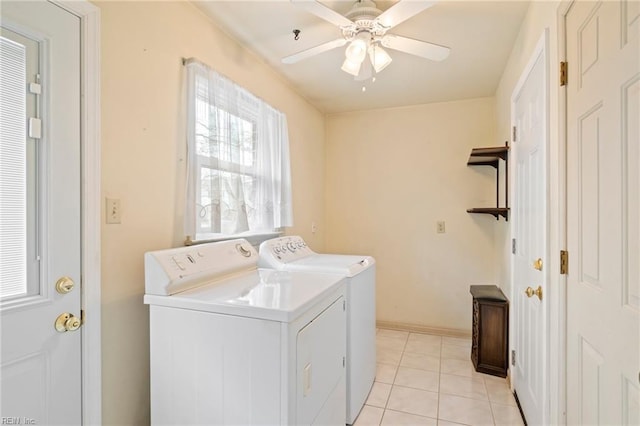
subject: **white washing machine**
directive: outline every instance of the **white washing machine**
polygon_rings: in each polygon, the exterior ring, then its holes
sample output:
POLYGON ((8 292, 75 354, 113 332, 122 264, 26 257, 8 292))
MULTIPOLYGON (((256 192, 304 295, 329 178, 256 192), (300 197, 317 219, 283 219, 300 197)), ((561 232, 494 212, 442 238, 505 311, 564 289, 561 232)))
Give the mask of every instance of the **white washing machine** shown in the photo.
POLYGON ((316 274, 257 269, 258 252, 246 241, 242 239, 145 253, 145 303, 150 306, 151 424, 194 425, 344 425, 346 404, 345 390, 346 334, 345 280, 343 276, 332 274, 316 274))
POLYGON ((346 288, 347 310, 347 423, 352 425, 362 408, 372 387, 376 372, 376 344, 375 340, 376 328, 375 303, 375 259, 370 256, 340 255, 334 254, 319 254, 312 251, 300 236, 288 236, 264 241, 259 248, 260 257, 259 267, 288 271, 300 271, 344 274, 347 278, 346 288))

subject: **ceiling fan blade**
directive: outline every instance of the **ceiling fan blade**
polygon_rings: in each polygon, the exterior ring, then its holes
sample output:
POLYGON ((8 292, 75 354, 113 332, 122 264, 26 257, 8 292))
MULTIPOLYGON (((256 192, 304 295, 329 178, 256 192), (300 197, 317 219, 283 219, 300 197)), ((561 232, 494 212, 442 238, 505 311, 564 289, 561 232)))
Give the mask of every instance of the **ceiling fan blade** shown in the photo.
POLYGON ((381 39, 381 44, 385 47, 418 56, 435 61, 441 61, 447 58, 450 52, 450 48, 431 43, 391 34, 387 34, 381 39))
POLYGON ((347 40, 343 38, 327 42, 319 45, 302 51, 286 57, 282 58, 282 62, 286 64, 291 64, 295 63, 299 61, 324 52, 338 47, 344 46, 347 42, 347 40))
POLYGON ((378 16, 376 19, 381 25, 387 28, 391 28, 423 11, 424 10, 434 5, 437 1, 419 0, 401 0, 378 16))
POLYGON ((339 27, 349 26, 353 25, 353 22, 344 16, 315 0, 291 0, 291 3, 305 10, 310 13, 315 15, 339 27))

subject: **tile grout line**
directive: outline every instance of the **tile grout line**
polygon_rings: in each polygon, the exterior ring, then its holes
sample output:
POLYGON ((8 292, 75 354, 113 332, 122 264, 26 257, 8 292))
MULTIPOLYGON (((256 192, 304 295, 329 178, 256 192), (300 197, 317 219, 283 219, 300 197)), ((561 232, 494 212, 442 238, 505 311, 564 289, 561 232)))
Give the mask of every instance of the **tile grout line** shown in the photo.
POLYGON ((489 406, 492 418, 493 423, 495 426, 496 422, 495 416, 494 414, 493 407, 489 393, 489 389, 488 389, 486 380, 483 376, 483 383, 487 396, 487 398, 489 402, 489 406))
POLYGON ((407 338, 406 338, 402 348, 401 353, 400 359, 398 362, 398 366, 397 364, 396 369, 389 393, 385 402, 385 406, 383 410, 383 412, 379 425, 381 425, 386 413, 388 408, 388 404, 395 385, 396 377, 397 377, 401 362, 404 355, 404 352, 408 339, 410 333, 407 333, 407 338))

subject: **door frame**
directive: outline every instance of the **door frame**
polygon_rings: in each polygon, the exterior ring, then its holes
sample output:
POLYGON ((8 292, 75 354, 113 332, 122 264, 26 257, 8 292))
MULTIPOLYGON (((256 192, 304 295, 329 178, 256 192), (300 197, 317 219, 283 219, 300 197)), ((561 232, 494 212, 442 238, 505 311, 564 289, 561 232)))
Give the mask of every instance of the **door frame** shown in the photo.
MULTIPOLYGON (((557 173, 555 185, 557 189, 557 230, 555 238, 552 244, 552 248, 556 248, 556 273, 552 274, 550 283, 553 287, 553 296, 556 301, 552 306, 551 316, 556 322, 558 326, 554 333, 556 337, 552 347, 550 360, 554 368, 550 370, 550 375, 556 387, 552 387, 551 402, 551 410, 552 418, 559 424, 566 424, 567 414, 567 385, 566 380, 568 359, 567 354, 567 275, 559 274, 559 250, 566 250, 568 246, 567 233, 567 134, 567 93, 566 86, 560 86, 559 78, 557 78, 557 108, 557 173)), ((567 60, 566 45, 566 16, 575 0, 561 0, 557 8, 557 67, 562 62, 567 60)))
POLYGON ((101 321, 101 169, 100 110, 100 9, 86 0, 48 0, 80 18, 81 56, 81 118, 80 122, 81 148, 81 172, 82 176, 81 193, 81 253, 82 289, 81 302, 83 316, 81 357, 82 361, 82 424, 102 424, 101 402, 102 398, 101 321))
MULTIPOLYGON (((550 105, 551 94, 550 85, 550 33, 549 28, 544 28, 512 92, 510 103, 510 120, 512 128, 516 125, 516 105, 518 97, 535 66, 539 57, 543 57, 543 83, 544 87, 543 108, 544 123, 543 128, 544 140, 542 144, 545 150, 544 155, 543 173, 545 177, 544 195, 547 201, 544 214, 545 230, 544 258, 547 266, 543 268, 546 300, 546 326, 545 335, 547 351, 543 355, 543 362, 547 365, 548 373, 552 371, 553 366, 552 351, 554 347, 552 343, 557 337, 555 331, 550 327, 552 315, 552 301, 555 296, 548 290, 551 286, 551 269, 553 265, 551 258, 551 204, 550 190, 551 186, 550 165, 550 114, 551 110, 550 105)), ((552 390, 556 385, 553 374, 549 374, 546 383, 546 390, 547 400, 543 402, 544 411, 543 418, 548 422, 552 417, 551 402, 555 396, 552 390)), ((516 300, 515 269, 515 263, 513 253, 510 254, 510 271, 511 289, 510 300, 516 300)), ((515 349, 516 316, 513 308, 510 314, 510 351, 515 349)), ((515 171, 508 176, 511 199, 515 199, 515 181, 517 161, 513 161, 515 171)), ((510 225, 510 237, 514 239, 514 226, 512 221, 510 225)), ((511 141, 511 146, 518 144, 517 136, 516 139, 511 141)), ((514 384, 512 380, 510 386, 514 390, 514 384)))

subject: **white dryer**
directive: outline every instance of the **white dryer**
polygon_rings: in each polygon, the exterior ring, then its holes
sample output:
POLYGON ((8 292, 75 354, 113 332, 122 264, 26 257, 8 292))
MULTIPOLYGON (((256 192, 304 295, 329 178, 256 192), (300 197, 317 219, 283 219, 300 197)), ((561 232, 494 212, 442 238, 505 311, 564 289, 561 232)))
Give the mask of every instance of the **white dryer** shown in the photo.
POLYGON ((345 382, 346 330, 345 279, 335 274, 316 274, 257 269, 257 252, 246 240, 229 241, 145 253, 145 303, 150 306, 151 424, 193 425, 345 425, 345 382))
POLYGON ((259 247, 260 258, 259 267, 287 271, 303 271, 321 273, 337 273, 346 276, 347 322, 347 424, 353 424, 364 404, 375 380, 376 368, 376 351, 375 278, 375 259, 370 256, 327 254, 319 254, 312 251, 300 236, 287 236, 265 241, 259 247))

